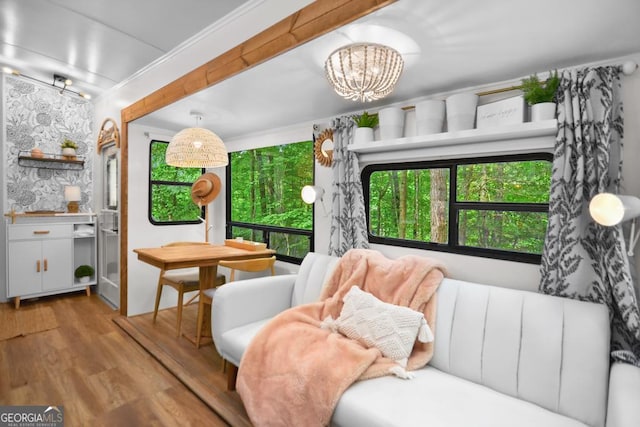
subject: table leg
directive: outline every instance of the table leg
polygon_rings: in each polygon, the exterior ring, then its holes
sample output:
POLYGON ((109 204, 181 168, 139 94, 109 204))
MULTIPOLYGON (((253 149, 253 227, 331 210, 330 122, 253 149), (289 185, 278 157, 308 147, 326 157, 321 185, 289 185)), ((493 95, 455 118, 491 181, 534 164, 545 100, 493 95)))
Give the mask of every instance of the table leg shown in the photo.
MULTIPOLYGON (((211 337, 211 308, 206 306, 205 301, 209 299, 203 295, 203 291, 207 289, 215 286, 215 280, 217 276, 217 265, 200 267, 199 271, 200 293, 198 308, 196 336, 193 341, 197 348, 200 346, 201 337, 211 337)), ((191 341, 191 337, 188 337, 191 341)))

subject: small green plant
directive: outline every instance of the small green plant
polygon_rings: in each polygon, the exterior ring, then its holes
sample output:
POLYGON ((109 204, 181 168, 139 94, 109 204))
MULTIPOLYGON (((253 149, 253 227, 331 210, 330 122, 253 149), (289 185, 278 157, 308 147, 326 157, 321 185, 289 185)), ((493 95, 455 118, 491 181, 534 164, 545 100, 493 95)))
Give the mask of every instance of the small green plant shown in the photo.
POLYGON ((78 145, 72 141, 68 139, 66 139, 62 142, 61 147, 62 149, 67 148, 78 149, 78 145))
POLYGON ((365 127, 372 128, 378 125, 379 121, 378 115, 374 114, 370 115, 366 110, 360 115, 353 115, 353 119, 358 127, 362 128, 365 127))
POLYGON ((95 271, 94 268, 88 265, 80 265, 77 269, 76 267, 75 274, 74 272, 75 277, 79 279, 79 278, 89 276, 89 277, 93 275, 95 271))
POLYGON ((554 102, 556 98, 556 92, 560 81, 556 70, 554 73, 550 75, 546 82, 541 82, 536 74, 532 75, 528 78, 522 80, 522 89, 525 101, 530 105, 532 105, 544 102, 554 102))

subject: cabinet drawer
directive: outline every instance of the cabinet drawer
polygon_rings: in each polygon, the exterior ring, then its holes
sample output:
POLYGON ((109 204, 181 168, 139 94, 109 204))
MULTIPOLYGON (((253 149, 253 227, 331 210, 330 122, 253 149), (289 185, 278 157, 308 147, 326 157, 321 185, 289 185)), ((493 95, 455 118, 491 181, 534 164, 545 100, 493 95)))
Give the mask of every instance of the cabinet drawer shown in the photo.
POLYGON ((24 225, 19 224, 17 225, 12 225, 8 227, 8 240, 44 239, 73 237, 73 224, 42 224, 36 225, 32 224, 24 225))

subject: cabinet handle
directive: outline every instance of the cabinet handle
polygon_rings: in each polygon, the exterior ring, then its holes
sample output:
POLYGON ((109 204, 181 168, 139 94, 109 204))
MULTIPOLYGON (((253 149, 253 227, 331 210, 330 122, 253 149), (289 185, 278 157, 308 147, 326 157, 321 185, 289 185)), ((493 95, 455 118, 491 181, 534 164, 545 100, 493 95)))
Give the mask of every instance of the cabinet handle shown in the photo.
POLYGON ((37 230, 32 233, 36 235, 42 235, 51 233, 50 232, 50 230, 37 230))
POLYGON ((46 259, 44 259, 44 271, 46 272, 48 269, 48 260, 46 259))
POLYGON ((37 260, 36 265, 36 271, 39 272, 40 272, 40 260, 37 260))

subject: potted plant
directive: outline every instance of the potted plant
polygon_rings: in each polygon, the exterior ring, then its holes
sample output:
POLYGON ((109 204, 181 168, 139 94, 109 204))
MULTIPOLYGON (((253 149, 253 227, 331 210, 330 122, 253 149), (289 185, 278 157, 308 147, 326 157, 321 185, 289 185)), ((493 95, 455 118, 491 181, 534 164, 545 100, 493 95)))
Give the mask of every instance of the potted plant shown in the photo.
POLYGON ((61 146, 62 150, 62 155, 66 157, 75 157, 76 155, 76 151, 78 147, 77 144, 72 141, 68 139, 66 139, 62 142, 61 146))
POLYGON ((76 268, 74 275, 78 279, 80 283, 87 283, 93 275, 95 271, 93 267, 88 265, 80 265, 80 266, 76 268))
POLYGON ((522 80, 522 89, 525 101, 531 106, 531 122, 551 119, 555 118, 556 104, 556 94, 560 81, 556 71, 549 75, 548 79, 544 82, 540 81, 536 74, 531 75, 530 77, 522 80))
POLYGON ((378 125, 379 122, 378 115, 374 114, 370 114, 366 111, 359 115, 355 115, 352 117, 357 127, 355 131, 354 139, 354 143, 364 143, 373 141, 374 137, 373 128, 378 125))

